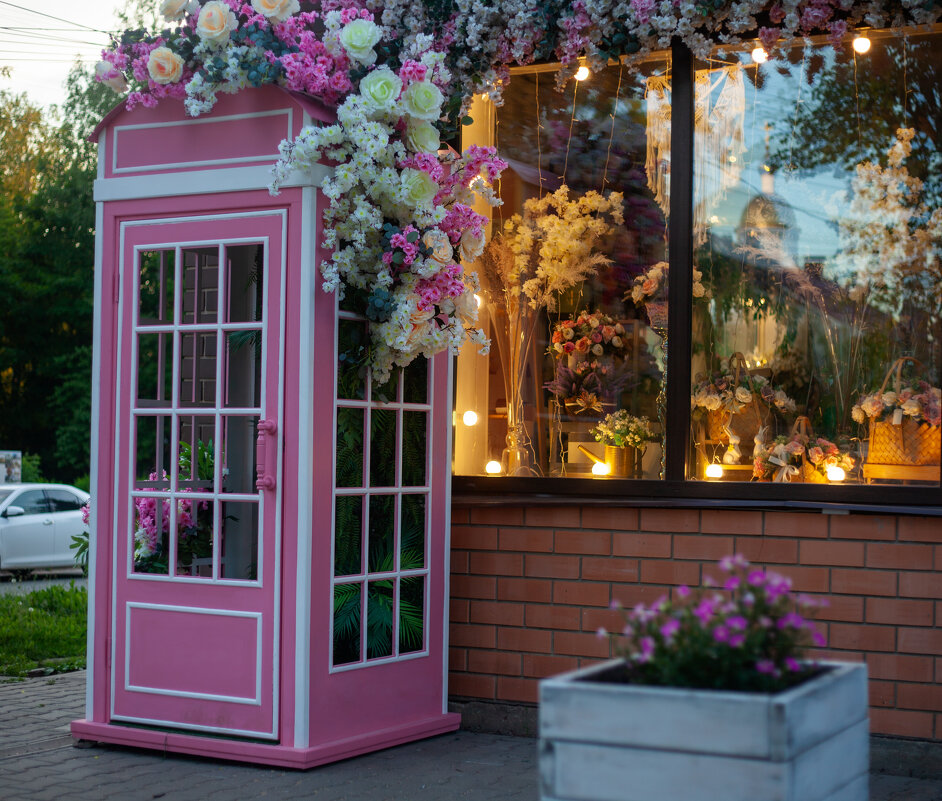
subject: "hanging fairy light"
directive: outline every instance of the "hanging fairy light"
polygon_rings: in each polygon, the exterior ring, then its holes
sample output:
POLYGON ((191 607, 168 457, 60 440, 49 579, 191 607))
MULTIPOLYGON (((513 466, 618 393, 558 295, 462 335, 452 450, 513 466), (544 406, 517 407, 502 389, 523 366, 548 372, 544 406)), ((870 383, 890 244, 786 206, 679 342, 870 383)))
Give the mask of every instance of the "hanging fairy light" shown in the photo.
POLYGON ((760 45, 752 50, 751 55, 752 60, 757 64, 765 63, 768 59, 768 52, 760 45))
POLYGON ((586 65, 581 64, 575 73, 574 78, 578 81, 585 81, 590 75, 590 71, 586 65))
POLYGON ((854 50, 860 55, 867 53, 871 47, 871 40, 864 35, 858 35, 853 39, 852 44, 854 50))

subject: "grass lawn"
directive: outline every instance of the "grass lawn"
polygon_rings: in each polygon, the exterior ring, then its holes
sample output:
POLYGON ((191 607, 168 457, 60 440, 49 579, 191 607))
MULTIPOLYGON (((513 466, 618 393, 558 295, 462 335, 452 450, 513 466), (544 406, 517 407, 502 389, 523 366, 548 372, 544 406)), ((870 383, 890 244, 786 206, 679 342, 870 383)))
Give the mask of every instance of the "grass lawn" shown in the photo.
POLYGON ((23 595, 0 596, 0 675, 19 677, 38 668, 50 673, 85 668, 86 640, 87 590, 83 587, 76 588, 73 584, 70 588, 52 586, 23 595))

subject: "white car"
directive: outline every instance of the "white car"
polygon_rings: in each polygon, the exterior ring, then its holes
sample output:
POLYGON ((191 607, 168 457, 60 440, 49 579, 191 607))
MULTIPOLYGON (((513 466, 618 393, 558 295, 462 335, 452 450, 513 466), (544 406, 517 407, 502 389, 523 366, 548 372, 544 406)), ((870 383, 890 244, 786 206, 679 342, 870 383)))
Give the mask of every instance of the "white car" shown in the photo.
POLYGON ((0 570, 24 570, 40 568, 75 568, 76 564, 71 544, 73 537, 88 529, 83 520, 82 507, 90 498, 89 494, 72 486, 59 484, 2 484, 0 488, 0 570))

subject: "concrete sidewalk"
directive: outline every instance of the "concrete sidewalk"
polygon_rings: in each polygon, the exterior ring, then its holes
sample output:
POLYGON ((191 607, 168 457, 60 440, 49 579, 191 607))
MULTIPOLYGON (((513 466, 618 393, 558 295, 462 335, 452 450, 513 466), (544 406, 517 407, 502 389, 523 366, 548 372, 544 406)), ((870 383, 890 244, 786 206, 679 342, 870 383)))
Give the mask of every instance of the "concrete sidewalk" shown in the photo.
MULTIPOLYGON (((537 749, 535 740, 462 731, 301 772, 105 746, 75 748, 69 733, 69 721, 83 715, 85 672, 78 672, 51 678, 40 678, 0 685, 0 800, 5 801, 101 801, 106 798, 127 801, 162 799, 169 801, 202 801, 206 799, 315 799, 319 801, 511 801, 535 801, 538 797, 537 749)), ((942 782, 883 775, 871 775, 871 801, 942 801, 942 782)))

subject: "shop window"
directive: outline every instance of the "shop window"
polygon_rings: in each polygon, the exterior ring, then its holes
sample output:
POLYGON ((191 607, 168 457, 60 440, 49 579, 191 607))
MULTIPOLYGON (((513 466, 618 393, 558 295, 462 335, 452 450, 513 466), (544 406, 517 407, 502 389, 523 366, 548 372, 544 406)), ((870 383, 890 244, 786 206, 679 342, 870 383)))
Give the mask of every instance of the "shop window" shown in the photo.
POLYGON ((461 488, 510 488, 499 477, 529 478, 534 492, 648 492, 669 484, 698 496, 938 502, 940 472, 940 367, 942 363, 942 185, 937 89, 942 68, 942 28, 929 29, 870 33, 866 53, 822 39, 805 40, 765 61, 753 48, 725 48, 700 61, 680 47, 631 67, 617 64, 557 91, 552 70, 514 73, 500 108, 476 99, 468 141, 495 145, 508 166, 496 188, 504 203, 492 212, 492 241, 475 267, 481 279, 480 312, 494 345, 486 358, 467 347, 457 360, 454 467, 461 488))

